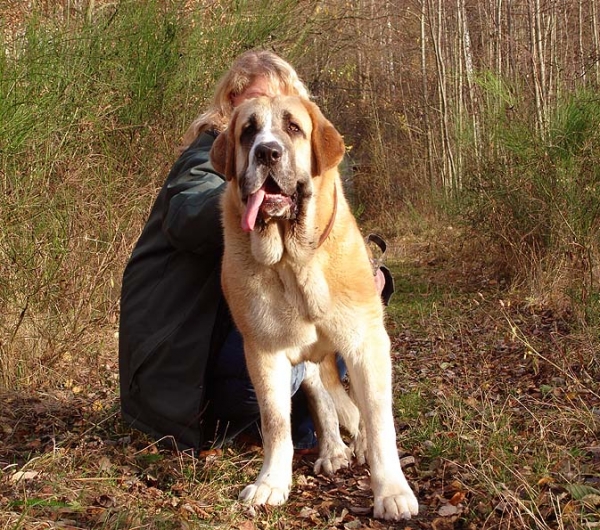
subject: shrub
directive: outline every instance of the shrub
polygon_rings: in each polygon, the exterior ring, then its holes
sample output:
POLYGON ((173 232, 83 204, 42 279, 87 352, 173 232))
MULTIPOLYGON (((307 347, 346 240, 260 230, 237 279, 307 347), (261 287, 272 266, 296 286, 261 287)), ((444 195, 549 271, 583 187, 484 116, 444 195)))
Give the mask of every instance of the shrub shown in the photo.
POLYGON ((472 165, 465 182, 462 212, 471 223, 503 257, 505 267, 513 278, 527 282, 535 298, 562 298, 570 302, 582 302, 589 309, 589 303, 596 303, 594 292, 598 293, 598 231, 600 220, 600 130, 600 100, 595 93, 579 92, 557 101, 546 131, 537 130, 527 118, 527 112, 503 108, 487 114, 488 145, 494 147, 485 152, 477 169, 472 165))

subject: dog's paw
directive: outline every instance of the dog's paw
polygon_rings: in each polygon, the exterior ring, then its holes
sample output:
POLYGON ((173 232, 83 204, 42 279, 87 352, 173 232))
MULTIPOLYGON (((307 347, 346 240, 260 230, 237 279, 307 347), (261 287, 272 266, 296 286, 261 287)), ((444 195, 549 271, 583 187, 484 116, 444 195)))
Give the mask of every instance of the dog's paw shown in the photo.
POLYGON ((245 503, 256 505, 280 505, 286 502, 288 497, 290 488, 289 487, 279 487, 270 485, 265 482, 256 482, 256 483, 246 486, 239 496, 239 500, 245 503))
POLYGON ((319 457, 314 464, 314 470, 315 474, 322 473, 326 475, 331 475, 341 468, 349 467, 352 456, 352 450, 342 443, 333 450, 326 451, 322 451, 319 457))
POLYGON ((408 490, 394 495, 375 497, 374 508, 374 517, 381 519, 399 521, 397 520, 408 519, 418 514, 418 502, 416 497, 410 488, 408 490))

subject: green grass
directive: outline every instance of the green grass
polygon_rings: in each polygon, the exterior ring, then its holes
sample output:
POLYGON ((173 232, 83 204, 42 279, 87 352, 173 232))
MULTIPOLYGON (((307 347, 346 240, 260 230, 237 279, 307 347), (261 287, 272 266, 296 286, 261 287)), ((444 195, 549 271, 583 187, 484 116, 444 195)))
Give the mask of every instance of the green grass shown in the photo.
POLYGON ((429 281, 423 268, 417 264, 411 263, 409 256, 407 260, 399 261, 391 261, 387 263, 394 278, 395 291, 389 305, 386 310, 389 320, 405 326, 410 329, 413 323, 426 319, 435 313, 437 304, 448 294, 443 287, 433 284, 429 281))

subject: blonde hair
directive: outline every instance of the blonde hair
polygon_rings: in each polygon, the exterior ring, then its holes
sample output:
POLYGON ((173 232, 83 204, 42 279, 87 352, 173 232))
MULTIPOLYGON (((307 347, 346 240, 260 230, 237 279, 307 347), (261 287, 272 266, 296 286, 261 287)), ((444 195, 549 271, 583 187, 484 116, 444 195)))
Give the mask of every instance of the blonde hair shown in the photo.
POLYGON ((208 109, 194 120, 184 135, 183 140, 183 148, 188 146, 204 131, 211 128, 221 132, 226 128, 233 112, 232 98, 243 93, 257 77, 264 76, 272 85, 273 92, 284 95, 297 95, 308 98, 310 94, 291 65, 274 53, 266 50, 250 50, 239 56, 230 68, 217 83, 213 97, 208 109))

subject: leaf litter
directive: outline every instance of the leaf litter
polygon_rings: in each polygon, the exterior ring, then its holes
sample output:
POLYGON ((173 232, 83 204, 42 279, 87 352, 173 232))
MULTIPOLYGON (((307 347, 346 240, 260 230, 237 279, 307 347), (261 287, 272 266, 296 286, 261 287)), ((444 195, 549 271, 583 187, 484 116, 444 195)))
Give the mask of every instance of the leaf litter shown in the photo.
POLYGON ((420 501, 420 515, 409 522, 391 523, 373 519, 369 471, 365 465, 342 470, 333 477, 315 476, 312 471, 314 457, 302 456, 294 459, 294 484, 289 501, 284 507, 250 508, 235 501, 241 488, 258 474, 262 457, 261 447, 238 444, 198 456, 169 451, 120 422, 115 370, 116 343, 99 365, 112 373, 79 379, 74 372, 72 385, 0 394, 0 528, 230 528, 245 530, 273 528, 382 529, 551 529, 600 527, 600 375, 593 340, 577 331, 571 315, 530 303, 517 293, 504 291, 500 282, 488 279, 484 270, 456 272, 455 262, 430 256, 432 247, 403 241, 406 252, 391 262, 399 285, 388 323, 393 346, 394 389, 399 451, 405 473, 420 501))

